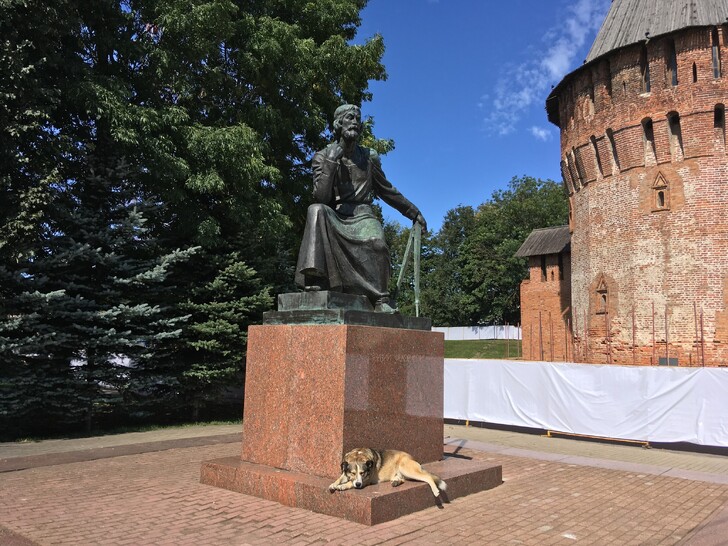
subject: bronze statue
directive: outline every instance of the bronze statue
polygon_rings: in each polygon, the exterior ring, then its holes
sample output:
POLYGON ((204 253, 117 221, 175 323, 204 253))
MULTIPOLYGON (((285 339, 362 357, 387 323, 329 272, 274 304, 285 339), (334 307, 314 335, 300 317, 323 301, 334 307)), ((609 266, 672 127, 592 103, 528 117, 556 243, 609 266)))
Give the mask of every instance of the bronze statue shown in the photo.
POLYGON ((334 130, 336 141, 314 155, 312 162, 314 187, 313 192, 315 203, 308 208, 307 221, 299 254, 296 272, 296 283, 305 290, 329 290, 367 296, 377 312, 395 312, 389 301, 388 284, 391 270, 389 250, 385 242, 382 225, 374 214, 371 207, 374 197, 378 197, 426 230, 426 221, 416 206, 404 197, 386 178, 382 170, 380 159, 376 151, 357 145, 362 126, 360 108, 354 105, 342 105, 335 111, 334 130))

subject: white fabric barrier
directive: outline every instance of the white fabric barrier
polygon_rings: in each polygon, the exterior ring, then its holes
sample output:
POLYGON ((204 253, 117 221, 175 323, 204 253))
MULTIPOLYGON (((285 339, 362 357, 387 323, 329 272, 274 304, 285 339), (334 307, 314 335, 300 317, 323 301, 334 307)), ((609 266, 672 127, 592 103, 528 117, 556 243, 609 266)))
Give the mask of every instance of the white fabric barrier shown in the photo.
POLYGON ((503 339, 521 339, 521 328, 511 325, 496 325, 494 326, 477 326, 455 327, 433 327, 432 331, 442 332, 445 336, 445 340, 480 340, 503 339))
POLYGON ((445 359, 444 418, 477 421, 612 438, 657 442, 687 442, 703 445, 728 447, 728 369, 720 368, 640 367, 629 366, 490 360, 445 359))

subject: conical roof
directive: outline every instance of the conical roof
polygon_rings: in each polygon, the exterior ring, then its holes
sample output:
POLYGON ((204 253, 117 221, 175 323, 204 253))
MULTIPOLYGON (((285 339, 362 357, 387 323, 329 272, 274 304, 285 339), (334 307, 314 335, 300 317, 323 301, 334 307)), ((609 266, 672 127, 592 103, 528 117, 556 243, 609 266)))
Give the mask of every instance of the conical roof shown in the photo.
MULTIPOLYGON (((612 4, 584 63, 586 65, 615 50, 644 41, 648 38, 652 38, 690 27, 706 27, 722 25, 728 23, 728 0, 612 0, 612 4)), ((551 92, 546 102, 548 120, 559 127, 558 96, 562 88, 571 77, 584 68, 581 66, 565 76, 551 92)))
POLYGON ((613 0, 611 7, 586 59, 587 63, 609 52, 645 40, 646 36, 654 37, 688 27, 699 26, 713 26, 725 23, 728 17, 728 1, 724 0, 613 0))

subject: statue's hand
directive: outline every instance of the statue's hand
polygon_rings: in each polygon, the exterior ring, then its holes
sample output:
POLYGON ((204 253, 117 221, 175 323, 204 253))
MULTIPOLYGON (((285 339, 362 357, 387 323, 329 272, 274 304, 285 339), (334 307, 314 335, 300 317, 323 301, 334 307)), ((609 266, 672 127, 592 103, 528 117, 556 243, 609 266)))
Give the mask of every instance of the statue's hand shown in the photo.
POLYGON ((327 148, 326 155, 326 159, 336 162, 342 158, 344 154, 344 150, 342 146, 337 142, 327 148))
POLYGON ((422 227, 422 231, 427 231, 427 225, 426 221, 422 215, 419 211, 414 221, 415 223, 419 223, 422 227))

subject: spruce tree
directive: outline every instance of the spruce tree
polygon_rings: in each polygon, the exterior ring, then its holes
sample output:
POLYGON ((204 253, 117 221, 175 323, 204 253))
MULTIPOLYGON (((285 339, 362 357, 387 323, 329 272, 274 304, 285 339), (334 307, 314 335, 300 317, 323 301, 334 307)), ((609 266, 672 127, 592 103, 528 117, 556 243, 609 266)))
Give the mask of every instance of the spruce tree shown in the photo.
POLYGON ((45 216, 48 225, 42 246, 29 259, 20 261, 14 270, 3 269, 4 276, 13 282, 13 294, 4 300, 6 319, 0 328, 3 355, 12 363, 12 383, 4 385, 8 391, 6 401, 12 401, 11 407, 2 407, 3 413, 38 421, 51 426, 55 423, 79 426, 81 419, 89 431, 97 413, 138 409, 134 403, 153 396, 155 382, 170 384, 176 377, 155 370, 153 355, 157 346, 179 337, 188 316, 168 305, 170 288, 164 283, 174 268, 187 262, 197 249, 178 250, 164 254, 146 227, 145 212, 151 207, 138 198, 132 173, 120 159, 115 166, 105 167, 91 157, 85 178, 58 183, 54 206, 45 216), (36 394, 32 397, 24 396, 17 382, 36 394))
POLYGON ((330 117, 338 104, 367 100, 369 80, 384 79, 382 38, 375 37, 361 45, 351 45, 365 0, 329 0, 325 2, 261 0, 132 0, 44 2, 40 0, 9 0, 0 4, 0 207, 0 351, 3 357, 0 384, 17 402, 0 408, 4 416, 20 415, 44 397, 59 397, 54 406, 71 419, 86 415, 110 393, 130 401, 175 399, 190 406, 210 398, 225 384, 242 382, 247 327, 272 305, 274 292, 291 289, 292 269, 310 191, 309 157, 327 142, 330 117), (135 374, 110 356, 120 351, 135 362, 135 374), (116 181, 123 179, 127 202, 119 205, 116 181), (159 280, 146 279, 156 268, 164 268, 159 280), (117 172, 122 157, 127 175, 117 172))

